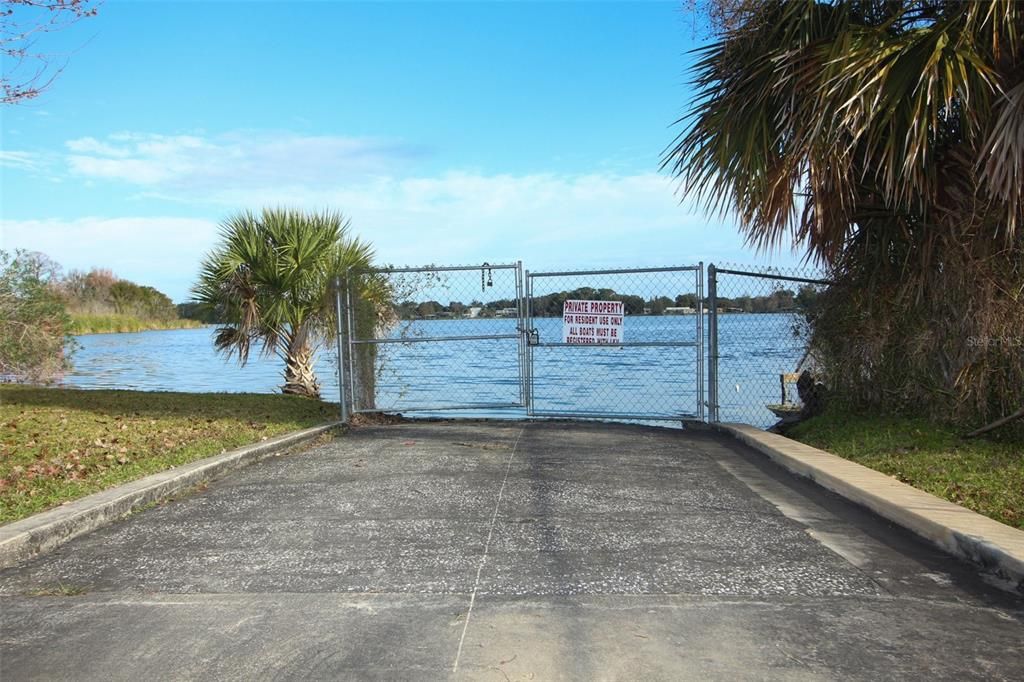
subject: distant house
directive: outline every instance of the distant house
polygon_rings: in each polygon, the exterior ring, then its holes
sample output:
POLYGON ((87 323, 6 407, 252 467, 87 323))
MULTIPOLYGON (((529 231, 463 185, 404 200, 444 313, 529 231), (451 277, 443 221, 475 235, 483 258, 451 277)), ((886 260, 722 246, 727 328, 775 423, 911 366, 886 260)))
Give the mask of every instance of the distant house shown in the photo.
POLYGON ((482 307, 478 306, 474 306, 467 309, 467 317, 471 318, 475 318, 479 317, 482 307))
POLYGON ((675 307, 668 307, 664 308, 664 315, 685 315, 696 314, 697 310, 694 308, 686 306, 679 306, 675 307))
POLYGON ((517 317, 519 313, 518 308, 514 307, 509 307, 497 310, 495 314, 496 317, 517 317))

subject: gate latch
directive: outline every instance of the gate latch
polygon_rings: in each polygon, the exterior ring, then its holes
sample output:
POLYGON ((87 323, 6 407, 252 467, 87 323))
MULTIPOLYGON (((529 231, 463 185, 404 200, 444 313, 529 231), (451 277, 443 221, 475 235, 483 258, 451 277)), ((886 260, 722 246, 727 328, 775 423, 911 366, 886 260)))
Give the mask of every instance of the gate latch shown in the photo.
POLYGON ((523 327, 517 327, 518 332, 526 336, 527 345, 532 346, 536 346, 540 344, 539 331, 535 328, 527 329, 523 327))
POLYGON ((492 270, 488 262, 484 262, 481 268, 481 291, 485 292, 487 287, 493 287, 493 279, 492 270))

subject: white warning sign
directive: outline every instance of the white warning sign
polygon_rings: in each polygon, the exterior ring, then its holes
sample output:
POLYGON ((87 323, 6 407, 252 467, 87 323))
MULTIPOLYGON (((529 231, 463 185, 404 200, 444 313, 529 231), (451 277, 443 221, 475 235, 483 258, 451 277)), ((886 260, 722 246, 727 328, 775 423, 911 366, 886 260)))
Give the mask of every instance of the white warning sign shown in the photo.
POLYGON ((624 307, 621 301, 566 300, 563 309, 563 343, 576 344, 619 344, 623 342, 623 327, 624 307))

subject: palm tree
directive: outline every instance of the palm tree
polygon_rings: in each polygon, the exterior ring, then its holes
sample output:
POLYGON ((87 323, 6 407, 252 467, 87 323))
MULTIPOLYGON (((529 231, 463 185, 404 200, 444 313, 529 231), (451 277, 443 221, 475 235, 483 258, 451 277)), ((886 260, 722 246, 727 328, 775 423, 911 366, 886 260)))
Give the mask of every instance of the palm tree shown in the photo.
POLYGON ((1020 405, 1024 360, 1016 347, 968 344, 970 338, 1024 338, 1024 24, 1024 3, 1014 0, 710 0, 727 18, 716 40, 697 50, 694 83, 698 94, 678 136, 666 152, 663 163, 712 210, 735 213, 748 242, 762 249, 791 243, 825 266, 838 284, 829 292, 817 338, 830 333, 835 358, 848 362, 836 376, 881 405, 946 404, 948 413, 1004 414, 1020 405))
POLYGON ((348 235, 349 223, 339 213, 327 211, 311 214, 289 209, 264 209, 260 215, 244 212, 231 216, 221 224, 221 242, 202 262, 198 283, 192 289, 194 299, 202 306, 215 311, 224 325, 217 330, 214 341, 216 348, 230 356, 237 354, 240 364, 245 365, 254 344, 266 355, 278 355, 285 363, 283 393, 320 398, 320 384, 314 372, 314 358, 319 346, 334 339, 336 327, 333 300, 335 276, 350 270, 368 268, 373 251, 368 244, 348 235))
POLYGON ((686 127, 667 151, 663 162, 713 209, 733 209, 752 245, 772 248, 792 238, 829 265, 866 231, 911 231, 922 243, 960 237, 984 215, 992 223, 985 237, 1012 244, 1024 214, 1024 9, 1019 0, 964 1, 944 0, 718 0, 733 11, 721 39, 697 50, 694 81, 698 94, 690 114, 677 122, 686 127))

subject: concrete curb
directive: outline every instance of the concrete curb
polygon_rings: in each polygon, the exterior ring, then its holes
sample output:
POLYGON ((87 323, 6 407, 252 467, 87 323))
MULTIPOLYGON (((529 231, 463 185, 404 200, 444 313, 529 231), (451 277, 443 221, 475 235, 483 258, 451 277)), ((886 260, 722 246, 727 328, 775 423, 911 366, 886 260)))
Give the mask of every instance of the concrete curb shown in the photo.
POLYGON ((717 423, 714 428, 733 437, 765 455, 791 472, 801 475, 907 529, 949 553, 977 564, 1009 584, 1009 590, 1024 594, 1024 532, 1003 524, 900 482, 891 477, 853 462, 784 437, 742 424, 717 423))
POLYGON ((13 566, 39 553, 48 551, 76 537, 101 527, 123 517, 138 507, 157 501, 238 468, 248 465, 292 447, 305 443, 337 427, 339 423, 331 423, 290 433, 203 459, 90 495, 67 504, 0 527, 0 568, 13 566))

